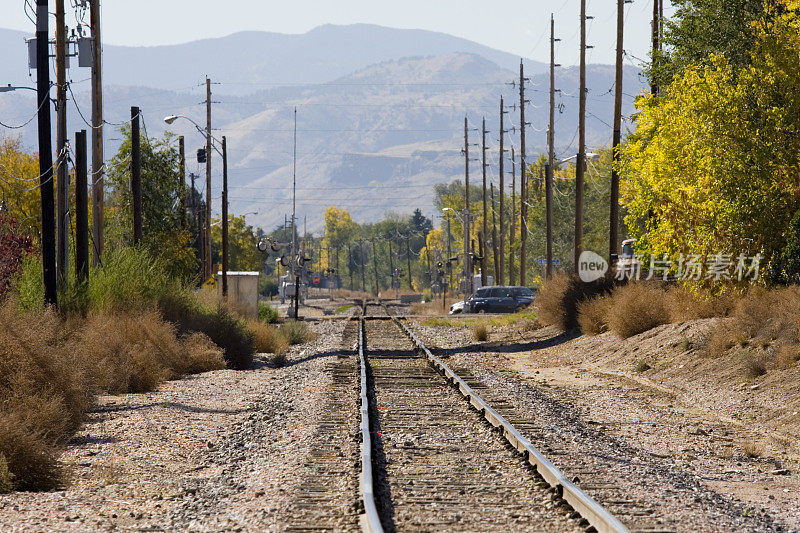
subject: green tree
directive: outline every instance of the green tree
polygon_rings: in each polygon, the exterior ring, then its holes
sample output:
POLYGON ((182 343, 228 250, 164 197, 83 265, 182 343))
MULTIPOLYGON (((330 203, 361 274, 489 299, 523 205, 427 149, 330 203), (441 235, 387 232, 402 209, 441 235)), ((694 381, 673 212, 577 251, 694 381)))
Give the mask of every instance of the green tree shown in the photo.
POLYGON ((665 87, 676 77, 680 77, 685 69, 700 66, 710 66, 711 56, 723 56, 730 66, 737 70, 750 64, 750 53, 757 40, 756 24, 770 11, 764 6, 775 5, 774 0, 731 0, 724 2, 716 0, 673 0, 672 4, 675 9, 673 16, 665 21, 662 39, 664 50, 656 55, 648 71, 649 76, 656 79, 661 87, 665 87))
MULTIPOLYGON (((163 259, 174 275, 187 279, 196 275, 197 261, 194 250, 191 246, 192 236, 180 227, 181 218, 179 197, 185 188, 179 173, 179 154, 173 142, 174 136, 168 132, 160 139, 142 136, 140 140, 143 238, 142 246, 163 259)), ((131 130, 129 126, 122 126, 121 131, 123 141, 118 151, 109 163, 106 178, 108 194, 106 206, 106 245, 111 249, 132 244, 132 197, 130 185, 131 130)))
POLYGON ((656 100, 648 95, 637 100, 637 130, 627 140, 622 152, 622 200, 628 207, 627 223, 636 238, 641 251, 674 257, 681 253, 708 255, 715 253, 762 255, 770 265, 771 272, 786 270, 779 265, 790 231, 789 224, 800 205, 800 91, 800 70, 796 66, 800 53, 800 23, 797 12, 798 2, 786 2, 765 16, 755 28, 756 38, 747 67, 736 69, 722 56, 711 56, 706 67, 688 68, 656 100))
MULTIPOLYGON (((228 269, 232 271, 260 271, 262 267, 262 257, 257 248, 258 238, 253 227, 247 224, 244 216, 228 215, 228 244, 229 260, 228 269)), ((212 262, 221 265, 222 259, 222 240, 221 219, 212 219, 212 262)))

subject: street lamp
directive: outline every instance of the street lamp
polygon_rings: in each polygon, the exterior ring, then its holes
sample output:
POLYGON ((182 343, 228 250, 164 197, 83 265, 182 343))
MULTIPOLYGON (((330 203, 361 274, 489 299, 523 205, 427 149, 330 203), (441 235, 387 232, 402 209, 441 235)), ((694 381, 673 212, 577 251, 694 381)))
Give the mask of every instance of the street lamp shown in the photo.
MULTIPOLYGON (((207 144, 215 149, 223 158, 222 216, 222 290, 223 298, 227 298, 228 288, 227 278, 228 262, 228 214, 227 181, 227 158, 226 137, 222 135, 222 141, 217 140, 209 131, 205 131, 192 119, 184 115, 169 115, 163 119, 165 123, 170 125, 180 118, 186 119, 193 124, 198 131, 206 137, 207 144), (213 140, 222 145, 222 152, 210 141, 213 140)), ((210 256, 211 240, 210 224, 211 212, 211 189, 209 164, 207 159, 206 223, 206 251, 204 260, 207 268, 206 274, 210 274, 211 264, 210 256)))
POLYGON ((13 86, 10 84, 5 85, 7 86, 0 86, 0 93, 3 92, 9 92, 17 90, 30 90, 36 92, 37 89, 35 88, 23 86, 13 86))

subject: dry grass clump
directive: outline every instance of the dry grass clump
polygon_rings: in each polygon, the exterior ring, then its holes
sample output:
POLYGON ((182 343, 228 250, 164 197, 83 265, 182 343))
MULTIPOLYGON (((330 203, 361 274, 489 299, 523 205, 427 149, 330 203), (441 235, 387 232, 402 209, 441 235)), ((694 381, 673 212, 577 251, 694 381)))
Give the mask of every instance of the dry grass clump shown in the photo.
POLYGON ((177 330, 180 335, 185 335, 195 332, 201 332, 208 336, 214 344, 223 349, 225 362, 229 368, 240 370, 252 368, 254 348, 252 334, 245 323, 221 306, 210 307, 197 300, 187 296, 177 297, 170 296, 161 299, 158 305, 165 319, 177 326, 177 330))
POLYGON ((609 328, 621 337, 626 338, 643 332, 663 324, 670 323, 670 314, 664 296, 664 291, 657 286, 645 283, 630 283, 624 286, 619 287, 614 291, 608 316, 609 328))
POLYGON ((196 332, 183 337, 181 341, 184 352, 182 374, 193 374, 216 370, 221 370, 226 368, 223 350, 212 341, 208 336, 203 333, 196 332))
POLYGON ((736 306, 737 295, 731 292, 715 295, 703 290, 692 292, 682 286, 673 286, 666 290, 666 299, 670 314, 670 322, 681 322, 698 319, 728 316, 736 306))
POLYGON ((608 331, 608 318, 612 302, 611 296, 601 296, 594 299, 581 302, 578 306, 578 322, 582 333, 590 335, 597 335, 608 331))
POLYGON ((13 477, 8 467, 7 461, 4 455, 0 452, 0 494, 11 492, 13 488, 12 481, 13 477))
POLYGON ((760 287, 754 287, 738 300, 729 320, 719 326, 711 339, 710 350, 713 355, 720 355, 736 345, 752 345, 766 347, 774 343, 779 346, 797 345, 800 340, 800 287, 794 286, 771 290, 760 287))
POLYGON ((555 275, 541 286, 534 304, 538 309, 538 318, 545 324, 554 325, 563 330, 568 330, 578 327, 578 307, 580 303, 602 295, 608 294, 614 286, 615 280, 606 278, 602 278, 590 283, 582 282, 578 277, 560 273, 555 275))
POLYGON ((225 368, 221 350, 202 334, 191 334, 180 340, 177 336, 175 326, 163 320, 156 310, 141 312, 109 315, 101 314, 90 317, 80 335, 79 345, 87 361, 94 369, 94 377, 96 388, 110 393, 143 392, 154 390, 163 381, 187 374, 225 368))
POLYGON ((752 458, 756 458, 761 457, 764 453, 764 446, 761 444, 753 440, 748 440, 743 443, 742 450, 746 456, 752 458))
POLYGON ((289 346, 289 341, 280 333, 276 327, 261 322, 251 321, 248 326, 253 335, 255 349, 257 353, 270 353, 278 355, 284 354, 289 346))
POLYGON ((783 345, 778 348, 775 360, 776 366, 781 369, 787 369, 794 366, 800 358, 800 345, 794 344, 789 345, 783 345))
POLYGON ((109 314, 101 312, 84 319, 73 318, 65 321, 53 310, 20 312, 15 301, 8 301, 0 306, 0 455, 3 459, 0 469, 0 487, 5 487, 9 481, 16 490, 48 490, 62 485, 62 471, 57 459, 63 446, 82 422, 97 393, 102 391, 113 393, 151 391, 165 380, 185 374, 224 367, 221 350, 201 333, 178 339, 174 325, 162 320, 156 310, 109 314))
POLYGON ((312 333, 307 324, 301 321, 295 320, 290 320, 281 325, 279 329, 280 334, 287 340, 290 345, 295 345, 304 343, 312 340, 312 333))
POLYGON ((745 374, 748 378, 753 379, 766 374, 767 373, 766 360, 761 357, 749 357, 745 362, 744 368, 745 370, 745 374))
POLYGON ((489 337, 489 333, 487 325, 483 324, 475 324, 473 327, 473 337, 475 341, 482 342, 487 341, 489 337))
POLYGON ((569 329, 563 303, 563 298, 570 284, 570 279, 568 275, 562 273, 558 273, 545 282, 541 287, 535 299, 535 304, 538 309, 538 317, 546 324, 555 325, 563 329, 569 329))
POLYGON ((79 426, 94 397, 92 393, 90 370, 80 359, 80 354, 65 348, 71 340, 58 315, 50 310, 28 314, 18 312, 16 301, 6 301, 0 308, 0 453, 4 458, 13 488, 20 490, 48 490, 61 485, 62 473, 57 460, 59 448, 79 426))

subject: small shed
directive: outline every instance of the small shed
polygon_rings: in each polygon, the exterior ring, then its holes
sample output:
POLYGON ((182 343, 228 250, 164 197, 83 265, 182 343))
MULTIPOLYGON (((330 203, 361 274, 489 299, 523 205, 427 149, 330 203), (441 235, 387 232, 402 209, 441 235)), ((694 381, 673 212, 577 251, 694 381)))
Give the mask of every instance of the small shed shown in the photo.
MULTIPOLYGON (((258 283, 260 272, 256 271, 227 271, 228 293, 228 301, 231 306, 244 316, 254 319, 258 319, 258 283)), ((222 271, 217 272, 217 286, 219 299, 222 300, 222 271)))

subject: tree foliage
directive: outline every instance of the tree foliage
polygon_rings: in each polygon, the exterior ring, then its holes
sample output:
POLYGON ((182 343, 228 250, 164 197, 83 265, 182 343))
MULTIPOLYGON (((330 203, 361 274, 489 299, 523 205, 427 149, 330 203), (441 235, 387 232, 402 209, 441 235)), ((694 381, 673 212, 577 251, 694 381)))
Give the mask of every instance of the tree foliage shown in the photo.
POLYGON ((653 78, 663 87, 671 83, 674 78, 682 75, 685 69, 711 65, 711 56, 722 56, 735 71, 750 64, 750 52, 756 41, 757 33, 754 25, 765 16, 765 5, 774 3, 770 0, 732 0, 724 2, 716 0, 672 0, 675 11, 672 17, 664 21, 664 30, 662 36, 664 50, 656 55, 648 73, 653 78))
POLYGON ((710 55, 705 65, 688 68, 656 99, 646 94, 638 99, 637 131, 630 135, 622 151, 622 201, 628 207, 627 225, 639 239, 640 251, 662 255, 728 253, 754 255, 760 252, 771 265, 770 272, 781 272, 780 253, 786 246, 790 221, 800 207, 800 77, 800 29, 796 2, 787 2, 767 13, 754 28, 755 40, 747 66, 738 68, 722 55, 710 55))

